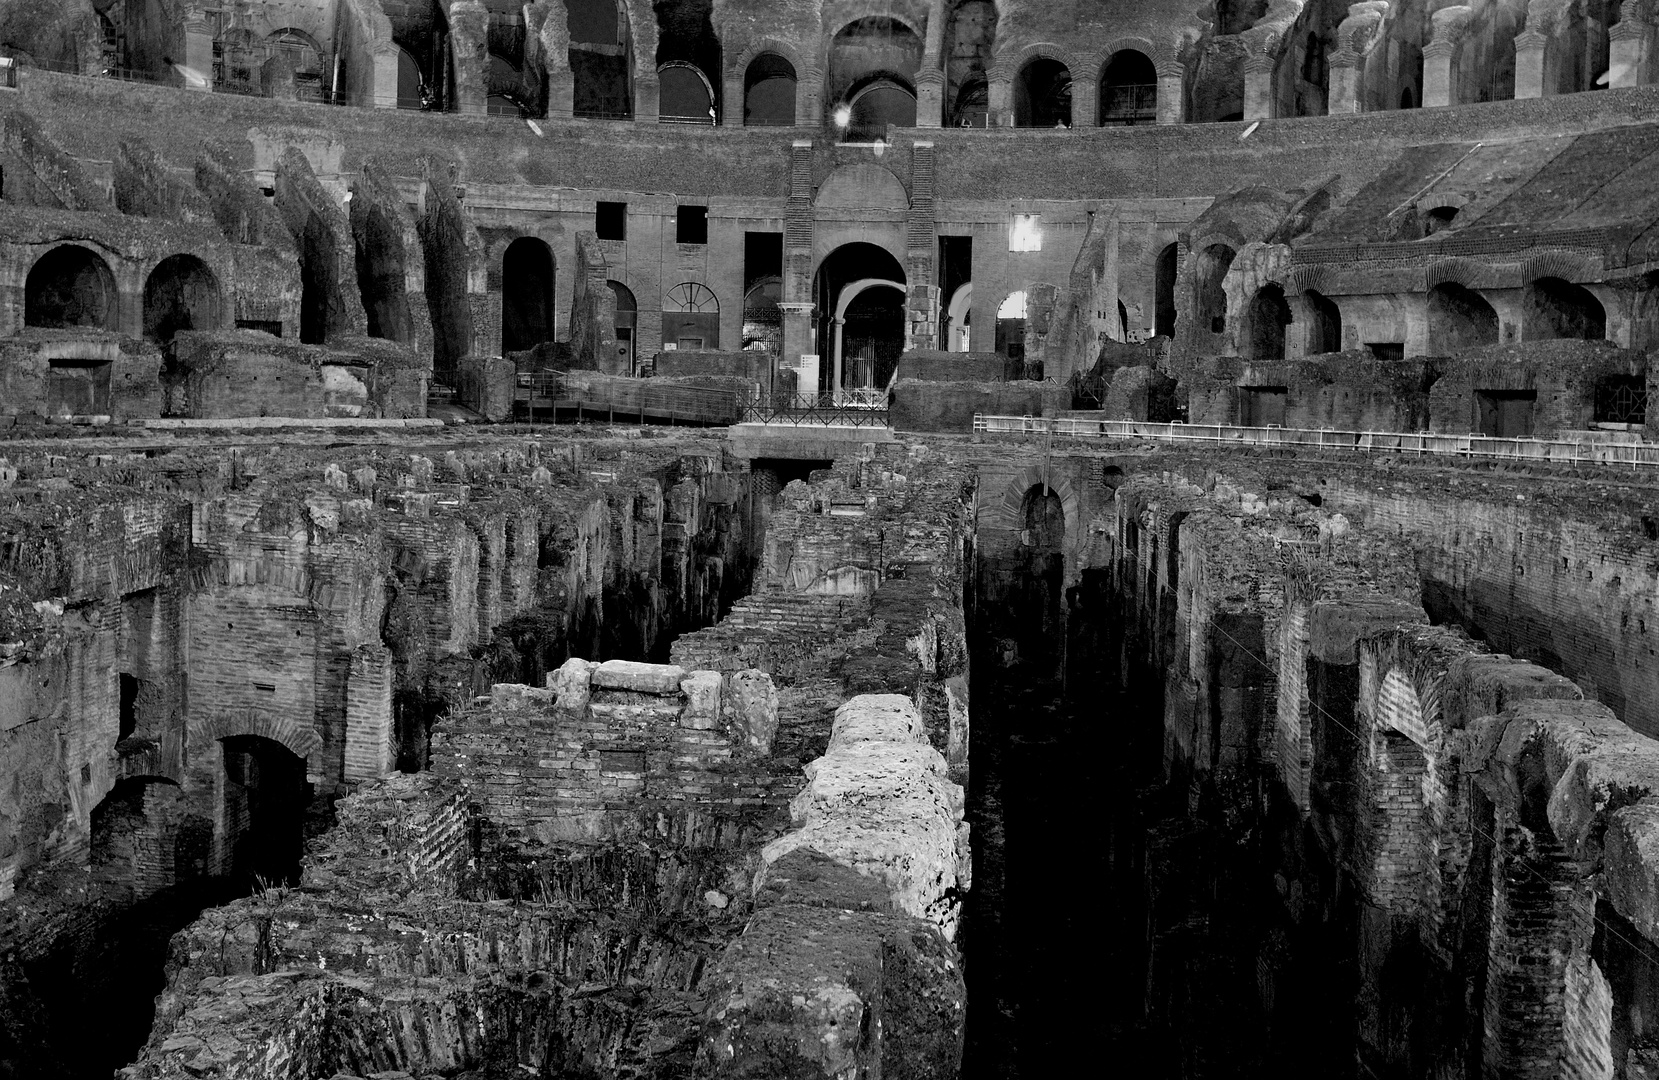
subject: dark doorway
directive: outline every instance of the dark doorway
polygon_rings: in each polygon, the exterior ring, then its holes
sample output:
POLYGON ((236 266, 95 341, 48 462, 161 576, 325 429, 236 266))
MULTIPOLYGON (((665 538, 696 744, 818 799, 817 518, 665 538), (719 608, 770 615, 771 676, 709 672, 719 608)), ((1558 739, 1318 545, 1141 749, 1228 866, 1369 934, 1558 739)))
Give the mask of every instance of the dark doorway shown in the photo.
POLYGON ((135 735, 137 724, 137 701, 139 686, 138 678, 129 673, 123 672, 118 675, 119 687, 119 717, 118 740, 124 740, 135 735))
POLYGON ((82 326, 113 330, 117 328, 117 292, 113 274, 100 256, 85 248, 74 245, 63 245, 46 253, 32 267, 25 281, 24 323, 31 327, 58 328, 82 326))
POLYGON ((231 875, 253 885, 298 884, 304 836, 304 820, 313 792, 306 778, 305 761, 276 741, 257 736, 234 736, 222 740, 224 763, 224 806, 231 875))
POLYGON ((1247 427, 1284 427, 1286 422, 1288 388, 1280 386, 1259 386, 1255 387, 1241 387, 1239 391, 1240 411, 1240 425, 1247 427))
POLYGON ((110 411, 111 366, 108 362, 78 359, 51 359, 47 373, 46 398, 47 416, 88 416, 107 415, 110 411))
POLYGON ((1072 75, 1064 63, 1045 57, 1039 57, 1028 63, 1015 79, 1014 92, 1015 126, 1043 128, 1072 127, 1072 75))
POLYGON ((1341 311, 1335 302, 1317 291, 1305 290, 1304 297, 1311 314, 1311 324, 1308 339, 1308 352, 1315 355, 1339 352, 1343 349, 1342 340, 1343 329, 1341 311))
POLYGON ((408 297, 404 237, 399 223, 393 221, 378 206, 353 217, 356 270, 369 336, 411 344, 414 338, 412 317, 408 297))
POLYGON ((1606 335, 1606 316, 1604 307, 1598 298, 1586 288, 1559 278, 1547 277, 1532 282, 1527 291, 1523 333, 1528 340, 1553 339, 1602 340, 1606 335))
POLYGON ((1276 284, 1268 284, 1258 291, 1252 302, 1250 312, 1250 358, 1259 361, 1283 360, 1285 356, 1286 330, 1291 321, 1291 314, 1282 288, 1276 284))
POLYGON ((767 52, 752 61, 745 75, 744 122, 746 126, 794 126, 796 118, 797 75, 793 65, 783 57, 767 52))
POLYGON ((547 244, 535 237, 520 237, 509 246, 503 256, 502 283, 502 351, 508 353, 529 350, 542 343, 555 340, 555 265, 553 255, 547 244))
POLYGON ((1528 438, 1533 435, 1537 394, 1536 390, 1477 390, 1476 397, 1480 433, 1487 436, 1501 438, 1528 438))
POLYGON ((1104 69, 1100 85, 1099 122, 1101 126, 1146 124, 1157 122, 1157 74, 1153 62, 1144 54, 1135 50, 1123 50, 1116 53, 1104 69))
POLYGON ((194 256, 179 254, 163 260, 148 277, 144 292, 144 334, 149 339, 164 344, 171 342, 176 333, 185 330, 211 330, 220 328, 220 295, 217 280, 206 264, 194 256))
POLYGON ((1179 245, 1169 244, 1161 251, 1157 259, 1155 268, 1154 329, 1156 335, 1162 337, 1173 337, 1177 318, 1175 291, 1179 259, 1179 245))

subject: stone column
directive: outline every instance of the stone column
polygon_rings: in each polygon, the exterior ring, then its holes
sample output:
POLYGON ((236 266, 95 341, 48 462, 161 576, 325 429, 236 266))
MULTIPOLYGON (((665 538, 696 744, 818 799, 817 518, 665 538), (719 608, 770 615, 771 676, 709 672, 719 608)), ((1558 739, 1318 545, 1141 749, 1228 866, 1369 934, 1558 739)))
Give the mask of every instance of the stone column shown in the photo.
POLYGON ((1012 127, 1014 123, 1012 78, 1008 76, 993 73, 987 82, 989 126, 1012 127))
POLYGON ((1457 46, 1452 42, 1441 40, 1431 42, 1423 48, 1424 64, 1423 107, 1449 106, 1457 103, 1455 65, 1457 46))
POLYGON ((1528 29, 1517 35, 1514 41, 1516 54, 1515 79, 1515 99, 1539 98, 1546 95, 1546 58, 1548 39, 1544 34, 1534 29, 1528 29))
POLYGON ((489 11, 477 0, 457 0, 449 8, 450 32, 448 42, 453 63, 454 76, 453 87, 454 111, 466 114, 481 115, 487 112, 487 90, 485 86, 485 75, 488 58, 489 11))
POLYGON ((660 78, 653 69, 649 74, 642 73, 637 75, 634 81, 634 102, 635 122, 641 124, 655 124, 659 123, 660 97, 660 78))
POLYGON ((943 125, 945 86, 945 76, 942 70, 924 71, 917 79, 917 127, 930 129, 939 128, 943 125))
POLYGON ((1609 86, 1615 88, 1642 85, 1649 81, 1648 70, 1652 53, 1653 25, 1635 18, 1627 17, 1609 30, 1610 55, 1609 86))
POLYGON ((1244 119, 1249 120, 1265 119, 1274 117, 1273 85, 1275 62, 1272 57, 1256 55, 1246 60, 1244 64, 1244 119))
POLYGON ((1099 90, 1098 71, 1092 76, 1079 79, 1074 72, 1072 87, 1072 112, 1071 127, 1076 128, 1093 128, 1099 126, 1099 111, 1098 96, 1099 90))
POLYGON ((1360 55, 1348 49, 1340 49, 1329 57, 1329 97, 1326 110, 1330 115, 1349 114, 1361 112, 1363 108, 1360 98, 1363 69, 1360 55))
POLYGON ((744 127, 745 91, 745 72, 739 68, 725 72, 722 94, 721 126, 734 127, 744 127))
POLYGON ((1157 65, 1157 124, 1178 124, 1185 122, 1184 77, 1184 65, 1175 61, 1168 61, 1157 65))

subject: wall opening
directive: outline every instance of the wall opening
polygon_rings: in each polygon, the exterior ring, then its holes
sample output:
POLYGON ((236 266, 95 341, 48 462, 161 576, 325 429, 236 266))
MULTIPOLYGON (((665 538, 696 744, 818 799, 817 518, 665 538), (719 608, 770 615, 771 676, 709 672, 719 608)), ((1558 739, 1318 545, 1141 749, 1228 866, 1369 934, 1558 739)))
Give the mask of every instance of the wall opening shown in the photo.
POLYGON ((820 388, 800 387, 800 394, 837 392, 848 387, 885 386, 905 345, 903 306, 906 277, 903 267, 893 255, 875 244, 859 242, 839 247, 821 262, 814 281, 814 298, 822 315, 817 321, 816 345, 823 361, 820 365, 820 388), (835 382, 837 356, 843 359, 840 384, 835 382), (869 374, 870 382, 854 381, 853 371, 869 374), (853 357, 861 361, 855 368, 853 357))
POLYGON ((1239 424, 1248 427, 1284 427, 1286 421, 1288 394, 1288 388, 1284 386, 1250 386, 1239 388, 1240 417, 1239 424))
POLYGON ((1226 332, 1227 299, 1223 283, 1237 253, 1230 247, 1220 243, 1208 246, 1200 253, 1195 268, 1195 280, 1198 324, 1217 334, 1226 332))
POLYGON ((686 282, 675 286, 665 295, 662 313, 662 341, 665 350, 716 350, 720 348, 719 303, 714 293, 704 285, 694 282, 686 282))
POLYGON ((964 352, 971 348, 973 252, 973 237, 941 235, 938 242, 937 280, 945 303, 939 333, 939 347, 947 351, 964 352))
POLYGON ((222 326, 220 289, 215 276, 203 261, 193 255, 177 254, 163 260, 151 273, 144 288, 143 307, 144 333, 146 338, 164 344, 170 343, 179 330, 215 330, 222 326))
POLYGON ((744 121, 745 126, 794 126, 796 119, 798 76, 793 65, 786 59, 774 53, 765 53, 752 60, 745 74, 744 121))
POLYGON ((989 120, 988 71, 993 59, 998 15, 996 5, 990 0, 961 0, 951 10, 945 37, 945 125, 953 127, 987 127, 989 120))
POLYGON ((1598 424, 1640 426, 1645 425, 1648 397, 1647 380, 1645 375, 1619 375, 1604 375, 1597 380, 1593 412, 1593 422, 1598 424))
POLYGON ((1305 290, 1304 297, 1311 316, 1307 347, 1309 354, 1318 355, 1342 351, 1343 324, 1340 308, 1333 300, 1314 290, 1305 290))
POLYGON ((614 329, 619 361, 617 371, 627 371, 630 375, 635 373, 637 318, 637 302, 632 291, 623 283, 612 280, 606 283, 614 297, 614 329))
POLYGON ((836 33, 830 44, 824 98, 829 120, 848 132, 848 141, 871 141, 886 134, 886 126, 912 127, 916 126, 914 82, 923 54, 923 41, 915 30, 898 19, 885 16, 873 16, 854 20, 836 33))
POLYGON ((512 242, 503 254, 502 275, 502 348, 504 354, 528 350, 555 339, 555 309, 554 294, 556 270, 554 256, 546 243, 536 237, 520 237, 512 242))
POLYGON ((783 323, 783 314, 780 305, 782 298, 782 277, 766 277, 755 282, 745 294, 743 317, 743 338, 741 348, 747 351, 763 351, 774 361, 781 355, 783 323))
POLYGON ((1063 549, 1065 537, 1065 517, 1062 499, 1052 488, 1039 484, 1031 487, 1023 496, 1021 510, 1021 541, 1024 546, 1043 552, 1055 552, 1063 549))
POLYGON ((1250 332, 1249 357, 1254 360, 1283 360, 1285 356, 1286 329, 1291 322, 1291 313, 1281 286, 1270 283, 1259 290, 1251 303, 1249 318, 1250 332))
POLYGON ((1448 282, 1430 288, 1427 298, 1429 353, 1435 356, 1454 356, 1471 349, 1499 343, 1499 320, 1495 309, 1479 294, 1459 284, 1448 282))
POLYGON ((1048 57, 1036 57, 1024 66, 1014 80, 1014 122, 1016 127, 1054 128, 1072 126, 1072 77, 1069 68, 1063 63, 1048 57))
POLYGON ((1492 389, 1475 392, 1478 428, 1482 435, 1500 438, 1531 438, 1534 432, 1537 390, 1492 389))
POLYGON ((1169 244, 1157 256, 1154 273, 1154 334, 1161 337, 1173 337, 1177 318, 1175 294, 1179 262, 1179 248, 1177 244, 1169 244))
POLYGON ((52 249, 35 262, 25 281, 24 323, 28 327, 61 328, 81 326, 112 330, 117 329, 117 291, 114 277, 106 262, 96 253, 76 245, 64 245, 52 249))
POLYGON ((74 358, 49 359, 46 384, 46 409, 49 416, 108 415, 110 411, 111 364, 107 362, 74 358))
POLYGON ((433 106, 435 102, 423 77, 419 63, 407 49, 399 46, 397 50, 398 72, 397 104, 398 109, 421 110, 433 106))
POLYGON ((914 91, 908 83, 898 79, 882 76, 860 86, 850 94, 847 106, 844 141, 857 143, 883 141, 887 138, 890 128, 911 128, 916 126, 917 105, 914 91))
POLYGON ((1326 115, 1328 108, 1329 72, 1323 43, 1317 32, 1309 31, 1304 40, 1302 50, 1302 60, 1296 92, 1296 116, 1326 115))
POLYGON ((659 123, 699 126, 714 126, 717 122, 716 100, 713 87, 705 74, 692 63, 676 61, 662 65, 658 70, 659 92, 659 123))
POLYGON ((118 741, 133 737, 137 728, 137 701, 140 681, 131 673, 122 672, 118 674, 118 741))
POLYGON ((414 341, 413 318, 408 298, 405 247, 402 226, 379 207, 371 207, 368 211, 353 216, 355 261, 360 294, 367 318, 367 332, 370 337, 409 343, 414 341))
POLYGON ((1114 55, 1102 71, 1099 100, 1099 125, 1104 126, 1128 126, 1157 122, 1157 73, 1153 62, 1144 54, 1135 50, 1121 50, 1114 55))
POLYGON ((1451 206, 1441 206, 1430 209, 1424 217, 1424 235, 1434 235, 1450 227, 1458 215, 1460 208, 1451 206))
POLYGON ((1535 280, 1528 286, 1523 321, 1523 335, 1527 340, 1560 339, 1602 340, 1606 335, 1606 316, 1604 307, 1598 298, 1586 288, 1559 278, 1547 277, 1535 280))
POLYGON ((995 337, 995 351, 1005 357, 1010 377, 1022 378, 1026 352, 1025 335, 1028 304, 1027 291, 1021 290, 1010 294, 998 307, 996 318, 995 337))
POLYGON ((585 118, 632 119, 632 52, 625 11, 613 0, 566 0, 567 26, 569 33, 568 61, 573 81, 573 115, 585 118))
POLYGON ((659 120, 667 123, 712 124, 717 122, 722 96, 722 59, 720 42, 712 23, 713 0, 659 0, 653 6, 658 28, 658 47, 654 60, 658 68, 660 101, 659 120))
POLYGON ((281 744, 261 736, 232 736, 221 740, 224 763, 223 791, 224 833, 230 875, 245 882, 296 885, 299 879, 299 864, 303 849, 305 816, 312 797, 312 785, 307 782, 305 761, 281 744))

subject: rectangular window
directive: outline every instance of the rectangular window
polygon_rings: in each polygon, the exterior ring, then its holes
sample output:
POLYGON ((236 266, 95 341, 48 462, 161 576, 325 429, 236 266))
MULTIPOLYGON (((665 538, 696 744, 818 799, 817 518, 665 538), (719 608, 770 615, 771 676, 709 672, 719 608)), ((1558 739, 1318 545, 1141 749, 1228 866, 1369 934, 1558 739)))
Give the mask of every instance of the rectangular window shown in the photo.
POLYGON ((676 239, 679 244, 706 244, 708 240, 708 208, 704 206, 679 206, 677 215, 676 239))
POLYGON ((1367 343, 1366 347, 1371 353, 1375 359, 1382 361, 1404 361, 1404 343, 1367 343))
POLYGON ((704 339, 699 337, 679 337, 676 343, 677 350, 688 350, 695 351, 704 349, 704 339))
POLYGON ((274 684, 254 682, 253 686, 255 690, 268 693, 274 693, 276 689, 274 684))
POLYGON ((1533 436, 1537 395, 1536 390, 1477 390, 1475 395, 1480 434, 1500 438, 1529 438, 1533 436))
POLYGON ((598 202, 596 208, 596 231, 598 239, 603 240, 625 241, 627 226, 627 204, 623 202, 598 202))
POLYGON ((1040 226, 1040 215, 1032 214, 1015 214, 1010 233, 1009 250, 1015 252, 1042 250, 1042 236, 1040 226))

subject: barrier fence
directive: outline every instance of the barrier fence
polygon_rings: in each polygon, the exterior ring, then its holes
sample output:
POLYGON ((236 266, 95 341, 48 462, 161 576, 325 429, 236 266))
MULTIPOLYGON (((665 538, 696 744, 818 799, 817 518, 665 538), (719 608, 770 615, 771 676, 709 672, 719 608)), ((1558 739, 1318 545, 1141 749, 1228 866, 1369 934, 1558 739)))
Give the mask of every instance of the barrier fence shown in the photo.
POLYGON ((844 392, 839 401, 834 395, 759 395, 744 401, 741 413, 741 422, 803 426, 887 427, 889 422, 889 413, 884 395, 844 392))
POLYGON ((1266 448, 1295 448, 1571 464, 1659 466, 1659 445, 1627 441, 1507 438, 1470 434, 1448 434, 1256 427, 1086 419, 975 415, 975 434, 1051 435, 1060 438, 1138 439, 1180 444, 1266 448))

